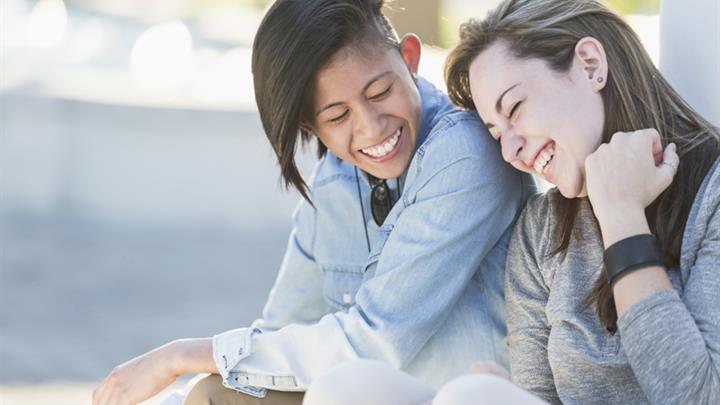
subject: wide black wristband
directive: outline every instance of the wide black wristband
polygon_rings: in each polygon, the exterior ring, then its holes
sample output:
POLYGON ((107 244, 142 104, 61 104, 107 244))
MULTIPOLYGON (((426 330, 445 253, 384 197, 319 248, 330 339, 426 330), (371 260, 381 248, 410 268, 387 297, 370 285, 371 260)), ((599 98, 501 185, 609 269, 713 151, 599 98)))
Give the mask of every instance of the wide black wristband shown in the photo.
POLYGON ((609 282, 611 285, 622 275, 641 268, 656 265, 663 266, 662 254, 656 238, 652 235, 648 234, 641 234, 618 241, 606 249, 603 256, 609 282))

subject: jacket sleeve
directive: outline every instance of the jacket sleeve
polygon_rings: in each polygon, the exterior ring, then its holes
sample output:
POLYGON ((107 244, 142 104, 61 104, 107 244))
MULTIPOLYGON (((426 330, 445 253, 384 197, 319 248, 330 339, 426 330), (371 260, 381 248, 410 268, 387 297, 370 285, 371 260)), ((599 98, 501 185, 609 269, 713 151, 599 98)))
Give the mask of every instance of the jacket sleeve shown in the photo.
MULTIPOLYGON (((691 265, 681 293, 674 289, 659 292, 636 303, 618 319, 618 324, 622 345, 640 385, 651 403, 720 403, 720 193, 712 191, 716 194, 712 203, 699 205, 700 214, 708 216, 710 220, 685 231, 700 241, 694 253, 683 252, 696 255, 688 261, 691 265)), ((682 244, 691 243, 687 235, 682 244)), ((715 176, 716 182, 720 176, 715 176)))
POLYGON ((324 301, 322 293, 323 274, 315 261, 313 254, 315 227, 315 214, 314 209, 304 198, 300 202, 293 215, 293 229, 290 235, 287 248, 276 280, 264 307, 262 319, 257 320, 254 325, 266 331, 275 330, 290 324, 308 324, 316 322, 325 314, 331 312, 332 308, 324 301))
POLYGON ((513 222, 522 202, 522 177, 511 168, 500 161, 498 152, 492 147, 485 157, 472 156, 445 163, 422 181, 391 230, 387 230, 387 239, 378 257, 374 276, 363 283, 356 296, 356 304, 347 311, 328 314, 315 323, 302 325, 294 324, 269 333, 244 329, 227 332, 214 338, 214 349, 216 363, 228 386, 262 396, 265 388, 289 391, 304 391, 318 374, 341 362, 359 357, 378 359, 399 367, 408 363, 442 324, 484 258, 513 222))
POLYGON ((511 239, 508 255, 506 274, 506 292, 509 354, 512 380, 518 385, 548 402, 556 404, 561 403, 555 386, 547 351, 550 328, 545 310, 550 291, 540 270, 537 256, 538 248, 532 244, 543 231, 538 223, 540 217, 531 200, 518 220, 511 239))

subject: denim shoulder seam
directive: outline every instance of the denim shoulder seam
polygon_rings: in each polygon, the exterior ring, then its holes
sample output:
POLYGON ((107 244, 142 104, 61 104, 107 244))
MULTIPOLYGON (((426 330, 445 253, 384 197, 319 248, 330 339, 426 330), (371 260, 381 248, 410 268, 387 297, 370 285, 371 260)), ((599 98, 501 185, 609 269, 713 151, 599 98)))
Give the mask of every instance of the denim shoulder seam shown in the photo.
POLYGON ((437 124, 433 127, 424 143, 417 150, 418 159, 417 168, 419 173, 422 169, 422 161, 426 153, 426 149, 437 139, 439 135, 454 127, 459 123, 472 121, 477 123, 477 119, 473 116, 467 114, 463 111, 455 111, 444 116, 439 120, 437 124))
POLYGON ((479 157, 473 156, 461 156, 447 163, 441 167, 424 180, 417 188, 414 194, 416 195, 421 190, 435 177, 442 172, 446 170, 450 167, 463 161, 476 159, 479 160, 483 160, 479 157))

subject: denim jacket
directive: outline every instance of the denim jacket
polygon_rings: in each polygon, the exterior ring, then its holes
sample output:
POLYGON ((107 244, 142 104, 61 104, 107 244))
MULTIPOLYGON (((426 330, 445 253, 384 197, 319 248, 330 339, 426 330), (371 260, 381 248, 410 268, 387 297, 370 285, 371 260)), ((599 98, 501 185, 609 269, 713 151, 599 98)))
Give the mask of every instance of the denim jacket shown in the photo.
POLYGON ((213 357, 227 387, 263 398, 267 389, 304 392, 316 376, 343 361, 359 358, 372 358, 390 363, 436 387, 466 371, 473 360, 491 360, 506 365, 504 295, 502 290, 507 246, 512 225, 527 196, 534 192, 535 182, 502 161, 499 145, 489 135, 474 111, 462 112, 453 107, 447 97, 422 78, 419 85, 422 102, 422 122, 413 159, 401 179, 388 181, 392 195, 402 192, 382 226, 376 226, 370 211, 370 185, 363 173, 329 153, 318 162, 309 185, 313 206, 302 200, 294 214, 294 226, 279 273, 261 318, 248 328, 235 329, 213 337, 213 357))

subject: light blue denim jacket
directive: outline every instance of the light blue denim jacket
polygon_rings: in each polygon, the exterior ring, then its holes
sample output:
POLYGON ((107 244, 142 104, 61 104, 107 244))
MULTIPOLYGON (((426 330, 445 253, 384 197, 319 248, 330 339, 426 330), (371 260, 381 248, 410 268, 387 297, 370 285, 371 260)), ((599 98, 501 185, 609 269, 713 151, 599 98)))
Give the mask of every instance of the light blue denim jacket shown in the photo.
POLYGON ((506 366, 504 295, 502 289, 507 246, 512 225, 527 196, 536 190, 534 181, 503 162, 498 144, 489 135, 474 111, 462 112, 453 107, 447 97, 422 78, 419 83, 422 100, 422 123, 415 155, 401 180, 388 180, 394 196, 399 184, 403 192, 381 227, 376 226, 370 211, 370 184, 364 175, 329 152, 316 166, 310 185, 310 194, 315 207, 302 200, 294 214, 294 226, 280 271, 262 315, 250 328, 238 328, 213 337, 213 356, 227 387, 262 397, 267 389, 286 391, 304 391, 317 375, 343 361, 358 358, 371 358, 385 361, 437 387, 464 372, 474 360, 494 360, 506 366))

